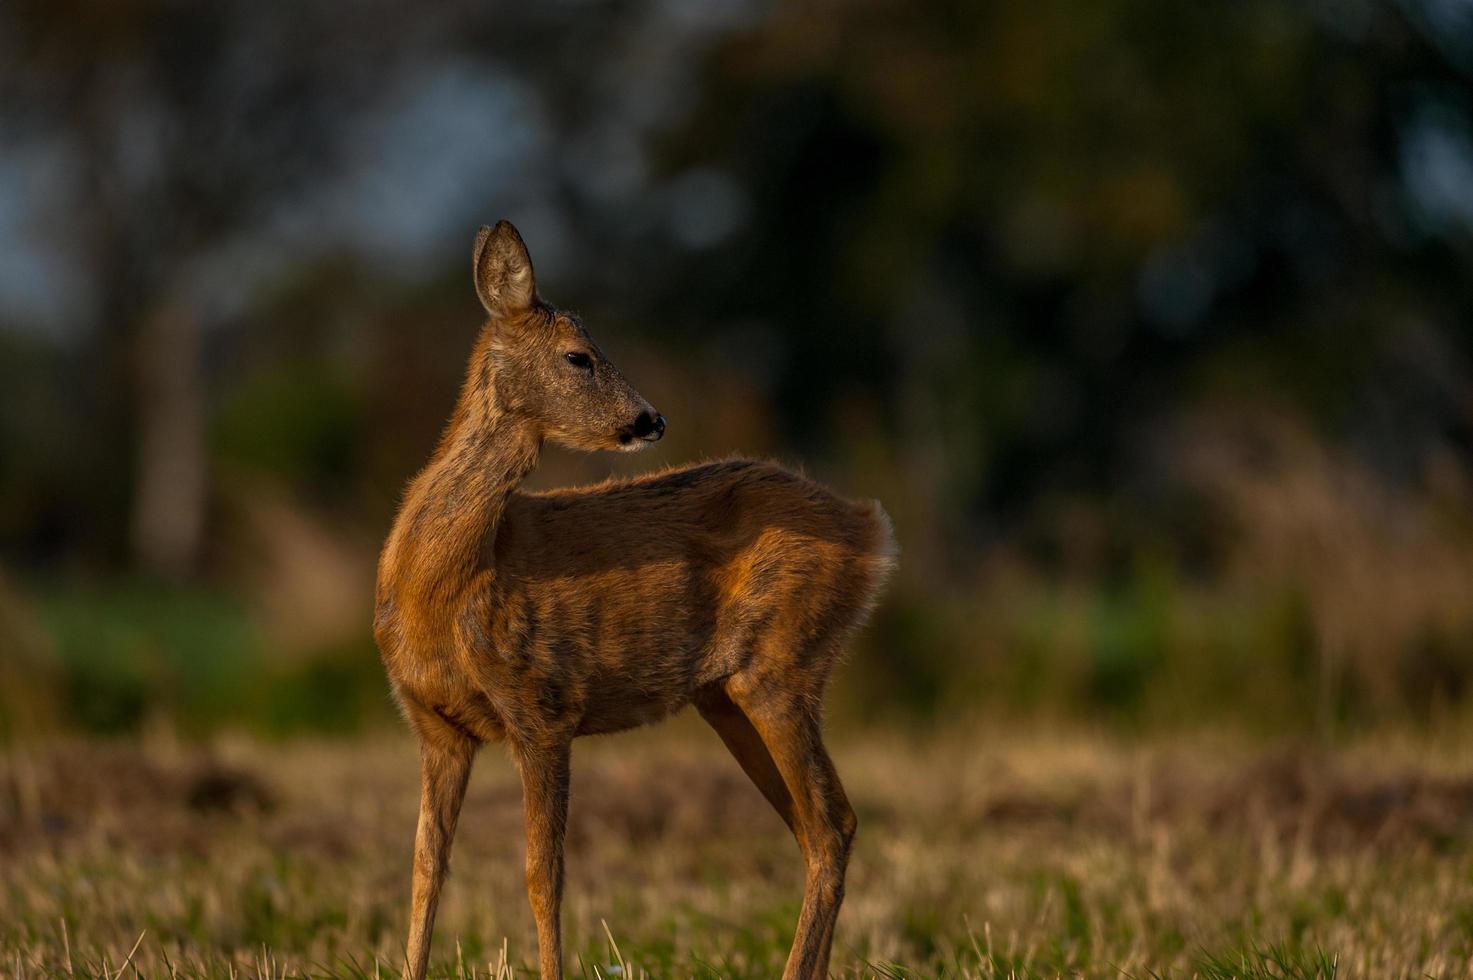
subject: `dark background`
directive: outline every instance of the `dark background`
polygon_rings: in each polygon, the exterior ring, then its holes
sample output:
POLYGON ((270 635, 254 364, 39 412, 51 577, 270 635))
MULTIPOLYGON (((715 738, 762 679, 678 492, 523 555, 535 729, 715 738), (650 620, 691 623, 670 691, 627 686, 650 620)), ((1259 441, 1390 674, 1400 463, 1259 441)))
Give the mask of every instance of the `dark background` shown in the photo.
POLYGON ((356 730, 393 719, 369 630, 373 564, 402 484, 426 458, 451 405, 479 318, 468 257, 476 226, 507 216, 530 243, 544 296, 573 309, 672 427, 657 452, 632 459, 548 453, 534 487, 731 453, 774 456, 890 510, 903 548, 901 571, 838 684, 839 721, 926 724, 945 717, 1064 718, 1131 727, 1218 723, 1323 734, 1380 723, 1426 724, 1467 710, 1473 669, 1473 8, 1457 0, 1266 2, 720 3, 124 3, 9 2, 0 17, 0 736, 52 730, 356 730))

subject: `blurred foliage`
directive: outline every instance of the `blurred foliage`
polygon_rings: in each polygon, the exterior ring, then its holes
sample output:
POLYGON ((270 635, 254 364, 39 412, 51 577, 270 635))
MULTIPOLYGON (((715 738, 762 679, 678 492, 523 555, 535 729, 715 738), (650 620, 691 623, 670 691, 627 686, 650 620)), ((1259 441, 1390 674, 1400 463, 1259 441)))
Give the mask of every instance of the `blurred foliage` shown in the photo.
MULTIPOLYGON (((370 640, 307 652, 290 663, 262 658, 266 639, 238 600, 222 594, 137 581, 102 586, 69 584, 66 588, 42 587, 34 599, 40 625, 55 645, 52 655, 59 668, 51 677, 64 719, 88 731, 116 734, 162 724, 186 734, 201 735, 222 727, 250 728, 270 735, 300 731, 347 732, 394 715, 370 640)), ((20 691, 40 687, 34 676, 16 679, 20 691)))
POLYGON ((218 408, 212 442, 215 456, 227 464, 279 474, 294 483, 332 487, 356 470, 354 454, 365 439, 359 431, 363 416, 350 392, 330 364, 296 361, 278 365, 243 380, 218 408))
MULTIPOLYGON (((347 728, 390 715, 366 629, 373 559, 403 482, 426 457, 452 402, 477 315, 463 259, 475 225, 505 214, 523 228, 549 298, 580 309, 594 334, 672 423, 656 464, 735 452, 778 455, 856 495, 880 496, 896 521, 902 571, 842 681, 842 710, 854 717, 1057 712, 1133 725, 1222 719, 1302 728, 1426 718, 1465 707, 1473 672, 1473 97, 1473 20, 1461 6, 1423 0, 1035 3, 648 4, 438 5, 433 15, 368 4, 280 9, 231 2, 198 12, 148 0, 122 6, 15 4, 0 14, 0 212, 15 269, 0 288, 0 561, 39 640, 26 646, 38 689, 60 679, 63 723, 123 730, 158 715, 194 731, 218 724, 347 728), (143 513, 199 513, 198 530, 157 548, 143 513), (182 458, 208 474, 200 488, 154 475, 182 458)), ((550 454, 536 486, 596 478, 635 463, 550 454)))

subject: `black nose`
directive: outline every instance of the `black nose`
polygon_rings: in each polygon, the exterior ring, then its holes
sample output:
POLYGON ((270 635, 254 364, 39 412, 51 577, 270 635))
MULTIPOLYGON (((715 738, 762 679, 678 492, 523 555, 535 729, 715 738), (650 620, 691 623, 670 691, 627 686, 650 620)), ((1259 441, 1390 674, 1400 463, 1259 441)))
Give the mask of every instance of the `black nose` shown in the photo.
POLYGON ((661 438, 665 429, 665 419, 657 413, 646 411, 641 413, 635 421, 633 428, 635 435, 640 438, 653 441, 661 438))

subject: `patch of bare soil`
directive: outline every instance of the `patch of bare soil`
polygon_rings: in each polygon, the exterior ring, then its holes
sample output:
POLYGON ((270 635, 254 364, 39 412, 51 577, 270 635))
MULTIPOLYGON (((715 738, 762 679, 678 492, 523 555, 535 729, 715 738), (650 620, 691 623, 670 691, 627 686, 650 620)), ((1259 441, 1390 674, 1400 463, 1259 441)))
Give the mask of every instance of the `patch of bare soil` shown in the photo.
POLYGON ((7 757, 0 763, 0 854, 38 839, 58 841, 89 833, 117 834, 145 851, 199 850, 216 824, 267 814, 276 808, 277 797, 262 774, 223 762, 204 750, 189 751, 169 759, 158 758, 133 745, 67 742, 7 757))
POLYGON ((1473 836, 1473 776, 1454 778, 1413 771, 1368 774, 1354 770, 1326 753, 1307 749, 1281 749, 1221 772, 1205 773, 1181 759, 1159 760, 1132 779, 1097 783, 1060 792, 1036 789, 1004 790, 986 800, 977 816, 981 823, 1004 826, 1088 830, 1115 836, 1149 824, 1194 825, 1215 834, 1260 836, 1267 832, 1285 840, 1294 839, 1320 852, 1423 846, 1441 848, 1473 836))
MULTIPOLYGON (((206 748, 176 748, 157 754, 134 744, 67 742, 0 756, 0 855, 40 843, 63 848, 69 841, 95 834, 141 853, 202 853, 226 831, 244 831, 273 846, 334 856, 400 843, 414 812, 416 775, 410 761, 346 749, 311 769, 279 768, 268 762, 291 747, 257 747, 249 764, 225 761, 206 748)), ((1315 749, 1286 748, 1209 770, 1188 756, 1159 753, 1134 772, 1078 781, 1000 777, 984 792, 963 799, 928 801, 924 809, 957 834, 1002 829, 1027 833, 1129 835, 1152 825, 1193 828, 1214 836, 1278 836, 1319 852, 1416 847, 1439 849, 1473 838, 1473 776, 1448 777, 1407 769, 1368 773, 1315 749)), ((699 840, 781 830, 772 812, 730 759, 718 752, 645 751, 628 754, 595 753, 575 764, 568 838, 573 845, 612 837, 635 845, 667 840, 699 840)), ((477 835, 520 837, 522 821, 521 786, 509 767, 483 759, 465 807, 477 835)), ((860 795, 854 800, 865 820, 900 826, 915 818, 911 802, 860 795)))

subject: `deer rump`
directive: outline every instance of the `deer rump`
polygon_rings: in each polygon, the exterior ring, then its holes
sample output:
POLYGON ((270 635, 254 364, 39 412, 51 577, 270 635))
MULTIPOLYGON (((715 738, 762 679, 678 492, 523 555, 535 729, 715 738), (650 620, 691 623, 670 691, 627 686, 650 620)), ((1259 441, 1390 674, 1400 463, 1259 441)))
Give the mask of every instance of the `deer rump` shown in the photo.
POLYGON ((513 495, 495 534, 484 585, 472 590, 457 623, 457 649, 486 699, 480 704, 458 704, 449 720, 485 739, 505 730, 557 729, 580 735, 613 732, 656 721, 688 704, 701 688, 741 673, 751 687, 771 682, 802 689, 817 702, 846 635, 866 617, 895 559, 890 521, 876 501, 848 502, 813 482, 773 464, 733 459, 585 488, 513 495))

